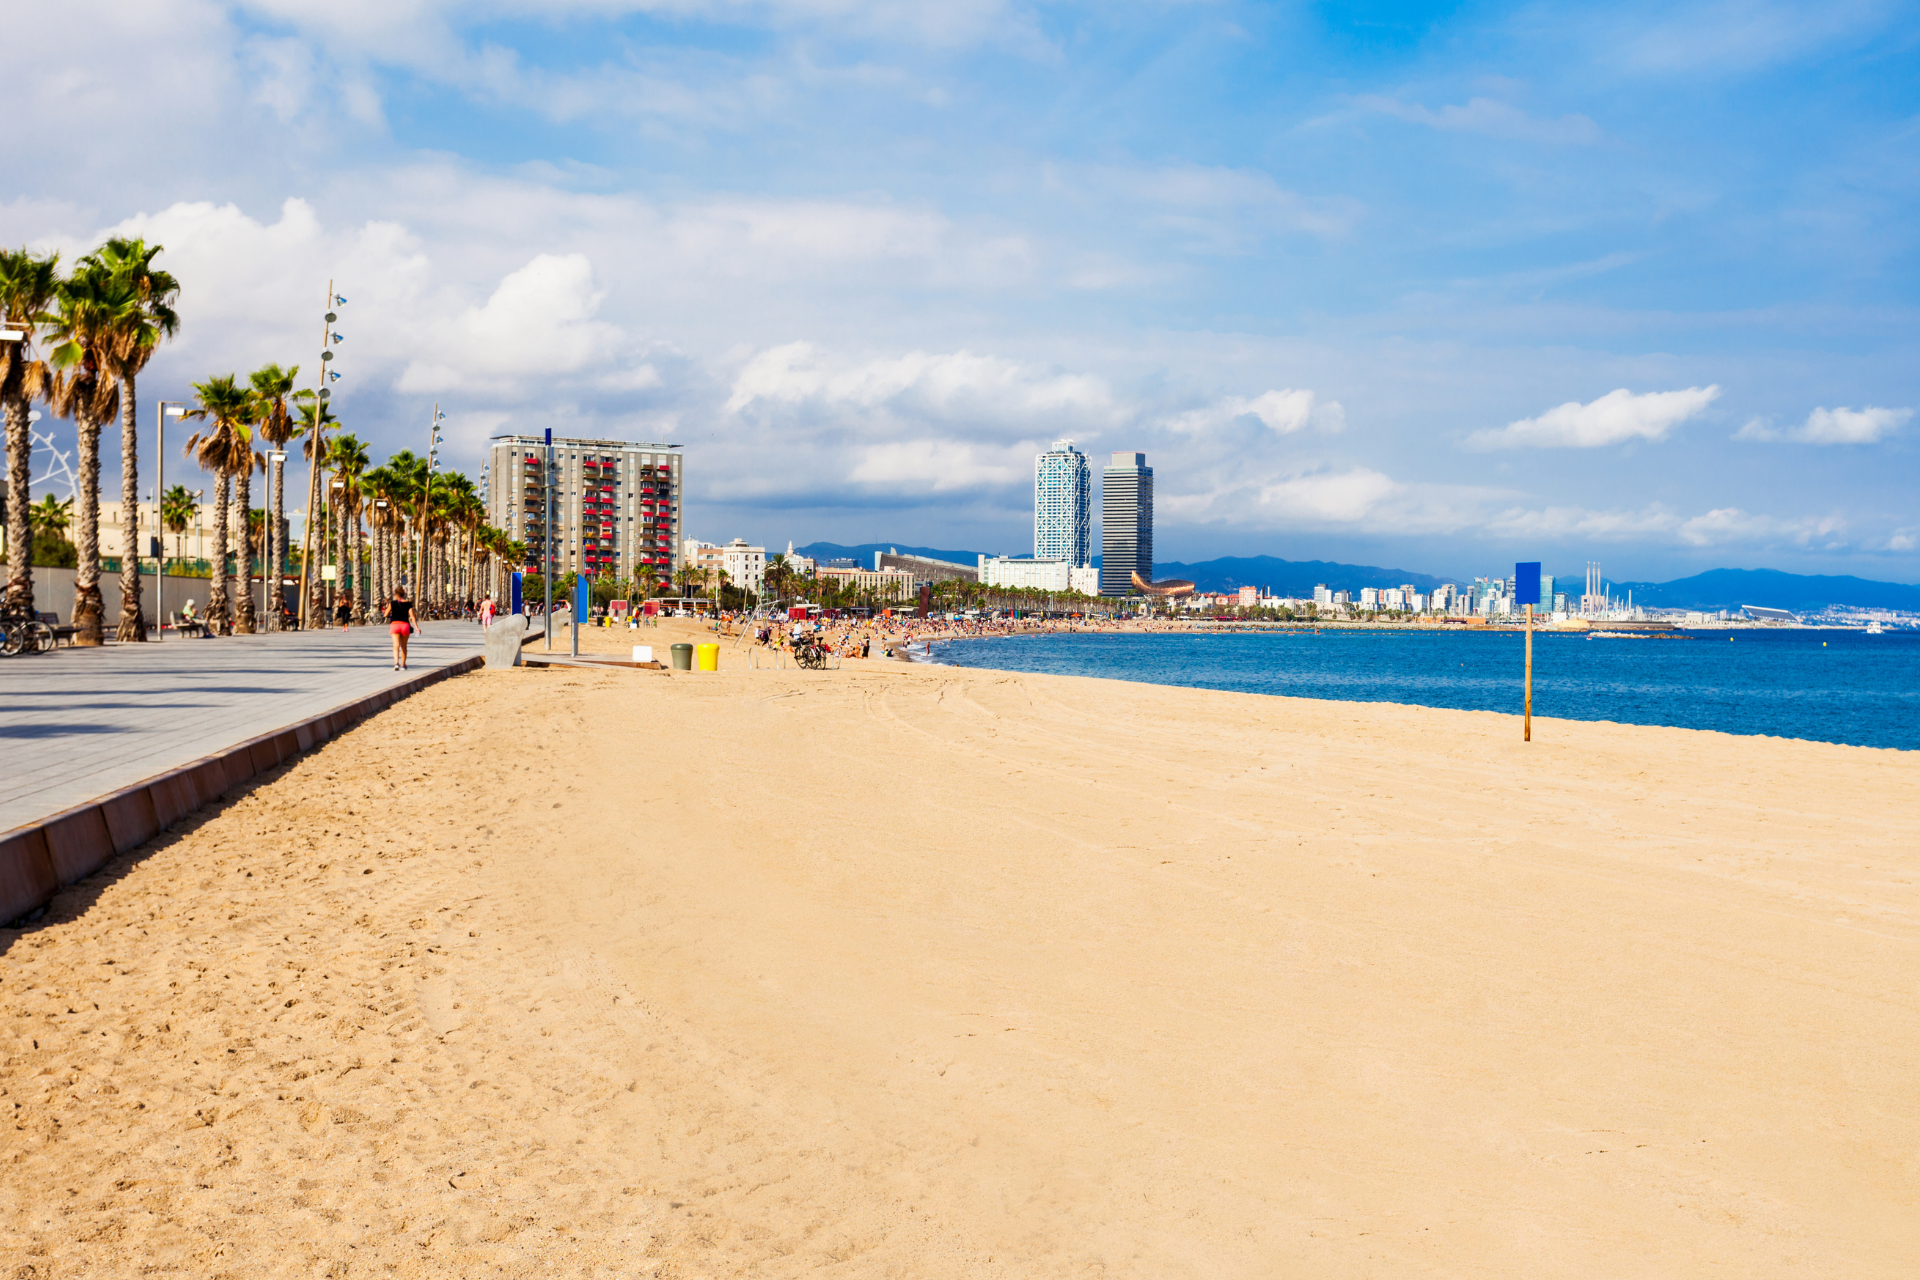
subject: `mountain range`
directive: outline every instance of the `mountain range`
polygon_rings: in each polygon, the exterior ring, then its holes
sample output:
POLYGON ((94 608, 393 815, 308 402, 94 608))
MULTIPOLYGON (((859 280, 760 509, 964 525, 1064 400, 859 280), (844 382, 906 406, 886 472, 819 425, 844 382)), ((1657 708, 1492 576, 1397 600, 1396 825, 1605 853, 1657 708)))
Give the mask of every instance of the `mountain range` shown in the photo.
MULTIPOLYGON (((1874 581, 1851 576, 1801 575, 1776 570, 1720 568, 1668 582, 1608 582, 1612 595, 1623 600, 1630 589, 1635 604, 1658 608, 1731 609, 1750 604, 1805 612, 1836 605, 1920 612, 1920 586, 1874 581)), ((1425 592, 1445 582, 1470 583, 1471 577, 1442 577, 1401 569, 1314 560, 1292 561, 1269 556, 1218 558, 1200 562, 1157 562, 1155 579, 1188 579, 1205 592, 1226 592, 1247 584, 1281 596, 1310 598, 1316 585, 1354 592, 1362 588, 1411 585, 1425 592)), ((980 553, 892 544, 846 545, 818 542, 795 550, 820 560, 850 558, 871 567, 875 552, 889 551, 972 565, 980 553)), ((1563 575, 1556 579, 1558 589, 1577 595, 1583 586, 1580 578, 1563 575)))

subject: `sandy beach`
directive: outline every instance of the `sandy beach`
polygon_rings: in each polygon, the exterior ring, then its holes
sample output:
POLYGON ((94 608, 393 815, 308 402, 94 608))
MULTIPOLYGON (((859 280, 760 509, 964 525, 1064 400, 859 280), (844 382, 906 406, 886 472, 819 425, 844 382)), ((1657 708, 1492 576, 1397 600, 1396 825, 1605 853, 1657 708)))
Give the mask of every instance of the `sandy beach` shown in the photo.
MULTIPOLYGON (((0 933, 1 1275, 395 1276, 1908 1277, 1920 1270, 1920 887, 1920 768, 1908 753, 1657 728, 1541 720, 1527 746, 1512 716, 1336 703, 871 661, 821 673, 752 669, 730 648, 717 676, 554 668, 480 672, 433 686, 64 892, 43 921, 0 933)), ((680 624, 587 634, 590 651, 705 636, 680 624)))

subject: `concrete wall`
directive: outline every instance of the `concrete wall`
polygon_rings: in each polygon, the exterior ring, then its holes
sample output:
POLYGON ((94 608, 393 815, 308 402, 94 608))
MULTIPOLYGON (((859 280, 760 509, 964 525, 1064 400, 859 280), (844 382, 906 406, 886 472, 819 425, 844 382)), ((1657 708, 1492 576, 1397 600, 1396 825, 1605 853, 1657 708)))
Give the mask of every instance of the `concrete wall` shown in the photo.
MULTIPOLYGON (((35 567, 33 571, 35 607, 38 612, 56 612, 61 624, 71 624, 74 600, 74 569, 35 567)), ((177 614, 185 601, 191 597, 204 614, 211 585, 208 578, 180 577, 169 574, 165 578, 164 603, 168 615, 177 614)), ((100 586, 105 608, 105 625, 109 631, 116 625, 121 607, 120 579, 118 572, 101 576, 100 586)), ((150 623, 154 620, 155 584, 154 574, 142 573, 142 601, 150 623)), ((263 581, 254 585, 256 608, 264 614, 267 586, 263 581)), ((297 594, 297 587, 288 587, 287 598, 292 604, 297 594)))

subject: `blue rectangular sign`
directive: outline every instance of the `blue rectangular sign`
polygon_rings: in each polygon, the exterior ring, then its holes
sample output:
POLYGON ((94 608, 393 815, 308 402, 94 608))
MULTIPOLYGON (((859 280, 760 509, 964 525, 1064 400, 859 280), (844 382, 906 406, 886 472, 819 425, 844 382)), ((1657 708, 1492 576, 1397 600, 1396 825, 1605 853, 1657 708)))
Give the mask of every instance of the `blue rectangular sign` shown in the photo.
POLYGON ((585 619, 589 615, 591 604, 591 587, 590 580, 583 575, 576 580, 575 620, 585 619))
POLYGON ((1541 596, 1542 579, 1540 562, 1516 563, 1514 604, 1538 606, 1542 603, 1541 596))
POLYGON ((523 571, 514 571, 511 575, 511 603, 510 614, 519 614, 524 612, 523 591, 523 571))

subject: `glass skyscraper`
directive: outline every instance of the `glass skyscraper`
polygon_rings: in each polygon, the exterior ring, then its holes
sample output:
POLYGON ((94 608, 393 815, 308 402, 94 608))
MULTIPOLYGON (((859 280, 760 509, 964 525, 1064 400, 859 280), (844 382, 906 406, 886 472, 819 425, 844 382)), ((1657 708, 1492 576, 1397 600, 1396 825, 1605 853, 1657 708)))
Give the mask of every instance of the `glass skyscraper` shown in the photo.
POLYGON ((1153 570, 1153 472, 1145 463, 1145 453, 1124 451, 1112 453, 1112 462, 1103 472, 1103 518, 1100 593, 1105 596, 1124 596, 1134 593, 1133 575, 1137 573, 1142 581, 1151 582, 1153 570))
POLYGON ((1056 440, 1049 451, 1036 456, 1034 554, 1035 558, 1066 560, 1073 568, 1091 564, 1091 481, 1088 457, 1074 448, 1072 440, 1056 440))

